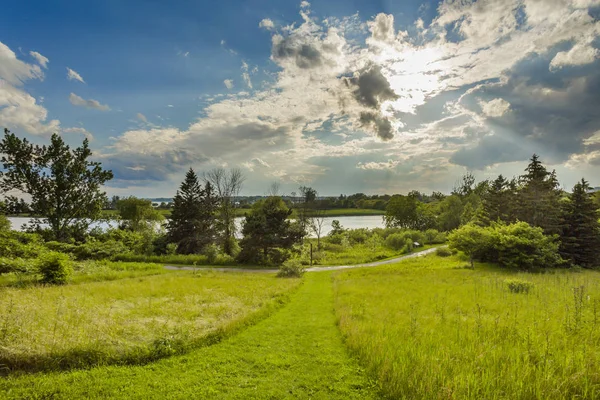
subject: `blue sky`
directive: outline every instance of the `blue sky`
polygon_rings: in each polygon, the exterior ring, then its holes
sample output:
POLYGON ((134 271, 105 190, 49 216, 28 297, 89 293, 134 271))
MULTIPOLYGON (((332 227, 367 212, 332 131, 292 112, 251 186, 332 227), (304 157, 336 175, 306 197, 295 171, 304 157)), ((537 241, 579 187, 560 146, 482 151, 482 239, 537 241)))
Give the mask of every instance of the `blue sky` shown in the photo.
POLYGON ((552 168, 556 168, 562 184, 569 189, 582 175, 600 186, 600 0, 510 0, 421 2, 395 1, 114 1, 9 2, 0 12, 0 125, 41 144, 55 131, 75 145, 88 136, 96 157, 115 172, 115 179, 106 187, 108 193, 170 198, 190 166, 200 172, 220 166, 241 168, 247 177, 244 194, 264 194, 271 182, 280 182, 284 192, 292 192, 300 185, 311 185, 324 195, 359 192, 374 193, 406 192, 413 189, 449 191, 459 176, 469 170, 481 178, 519 174, 534 151, 552 168))

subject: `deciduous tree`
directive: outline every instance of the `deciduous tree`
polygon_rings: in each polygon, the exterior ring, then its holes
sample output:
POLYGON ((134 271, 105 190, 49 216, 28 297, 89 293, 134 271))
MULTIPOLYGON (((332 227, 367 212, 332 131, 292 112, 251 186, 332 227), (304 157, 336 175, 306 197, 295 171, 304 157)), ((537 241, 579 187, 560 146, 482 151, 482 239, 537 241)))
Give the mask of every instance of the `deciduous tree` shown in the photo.
MULTIPOLYGON (((83 142, 82 146, 72 150, 59 135, 53 134, 48 146, 34 145, 26 139, 21 139, 6 129, 0 146, 1 160, 4 169, 0 174, 0 189, 5 192, 16 191, 29 195, 31 199, 28 206, 35 217, 32 223, 33 227, 39 227, 43 224, 48 224, 54 239, 63 241, 76 234, 81 235, 91 223, 100 218, 102 207, 106 200, 106 195, 101 189, 102 185, 113 177, 112 171, 103 169, 100 162, 89 161, 92 155, 87 137, 83 142)), ((7 197, 11 201, 16 201, 16 197, 7 197)))

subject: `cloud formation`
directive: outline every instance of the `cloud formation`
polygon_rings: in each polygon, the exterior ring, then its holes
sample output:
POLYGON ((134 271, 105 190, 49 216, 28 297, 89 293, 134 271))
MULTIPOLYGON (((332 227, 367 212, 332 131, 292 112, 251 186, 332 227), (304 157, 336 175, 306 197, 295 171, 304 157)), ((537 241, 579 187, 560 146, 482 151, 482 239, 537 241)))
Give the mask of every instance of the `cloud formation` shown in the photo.
POLYGON ((421 18, 400 29, 393 15, 381 13, 365 21, 358 16, 317 18, 306 1, 300 5, 301 22, 281 27, 265 17, 258 26, 271 32, 271 60, 277 68, 270 81, 260 83, 244 61, 241 79, 252 92, 215 98, 203 111, 202 116, 183 129, 165 128, 129 131, 115 138, 109 158, 124 165, 122 179, 143 180, 144 173, 161 180, 195 162, 198 166, 239 165, 266 179, 278 178, 285 182, 335 183, 329 175, 341 180, 364 179, 365 186, 377 181, 380 189, 403 182, 439 187, 467 168, 489 173, 502 164, 528 160, 533 152, 541 153, 547 162, 589 166, 597 164, 596 132, 600 131, 600 62, 597 51, 600 23, 591 8, 600 4, 595 0, 508 0, 440 1, 435 18, 426 24, 421 18), (148 157, 163 157, 168 166, 156 171, 148 157))
POLYGON ((69 100, 73 105, 78 106, 85 107, 89 109, 95 109, 101 111, 109 111, 110 107, 102 104, 98 101, 93 99, 86 100, 76 94, 71 92, 69 96, 69 100))
POLYGON ((30 55, 38 62, 38 64, 44 68, 47 68, 47 63, 48 65, 49 59, 48 58, 42 55, 38 52, 32 51, 30 51, 30 55))
POLYGON ((80 74, 73 70, 67 67, 67 79, 70 80, 74 80, 78 81, 82 83, 85 83, 84 79, 82 78, 80 74))
POLYGON ((47 135, 60 130, 60 121, 55 119, 47 121, 48 113, 46 108, 39 104, 35 98, 22 88, 23 84, 31 80, 42 80, 44 75, 39 65, 29 64, 18 59, 15 53, 4 43, 0 42, 0 126, 15 130, 21 130, 34 135, 47 135))

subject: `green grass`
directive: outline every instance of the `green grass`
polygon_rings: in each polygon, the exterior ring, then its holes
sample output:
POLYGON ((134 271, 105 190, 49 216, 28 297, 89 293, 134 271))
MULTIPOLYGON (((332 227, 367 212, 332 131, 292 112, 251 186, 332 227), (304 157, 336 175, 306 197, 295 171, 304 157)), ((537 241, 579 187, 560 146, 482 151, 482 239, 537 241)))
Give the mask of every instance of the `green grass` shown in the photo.
POLYGON ((180 354, 203 345, 214 343, 239 328, 271 312, 285 302, 290 291, 298 287, 300 280, 283 280, 267 274, 217 273, 212 271, 195 273, 186 272, 173 272, 158 276, 143 276, 134 278, 52 287, 37 286, 24 289, 0 288, 0 364, 2 372, 48 370, 56 370, 114 363, 129 364, 141 363, 175 354, 180 354))
POLYGON ((593 271, 538 274, 515 273, 480 264, 473 270, 465 269, 466 261, 456 256, 443 258, 433 255, 388 266, 336 273, 334 283, 336 312, 346 343, 378 381, 387 396, 394 398, 527 399, 543 399, 600 398, 600 273, 593 271), (532 283, 527 292, 515 293, 509 289, 509 284, 516 281, 532 283))
MULTIPOLYGON (((312 239, 313 247, 313 258, 315 261, 313 265, 333 266, 338 265, 352 265, 368 263, 384 260, 397 257, 407 254, 409 254, 401 250, 393 250, 381 244, 374 245, 364 244, 356 244, 346 247, 329 243, 322 241, 322 247, 321 251, 317 251, 316 240, 312 239)), ((416 248, 412 252, 422 251, 440 245, 434 244, 432 245, 427 245, 416 248)))
POLYGON ((220 343, 196 350, 186 355, 168 358, 145 366, 127 367, 101 367, 90 370, 33 375, 0 379, 0 397, 8 399, 37 398, 69 399, 82 398, 110 398, 147 399, 151 398, 248 399, 361 399, 378 398, 371 382, 356 362, 348 354, 335 323, 330 273, 313 273, 306 276, 304 285, 293 296, 289 304, 269 318, 220 343))
MULTIPOLYGON (((76 284, 88 282, 107 281, 151 275, 156 275, 168 273, 162 264, 150 263, 126 262, 96 261, 75 262, 74 274, 69 279, 69 284, 76 284)), ((8 274, 0 274, 0 291, 2 287, 10 287, 21 288, 39 285, 39 276, 33 273, 29 274, 25 274, 7 273, 8 274)))
POLYGON ((219 255, 216 260, 211 263, 209 263, 207 256, 200 254, 183 254, 161 255, 126 254, 121 254, 112 258, 116 261, 148 263, 174 264, 177 265, 200 265, 209 267, 212 266, 238 266, 237 262, 231 257, 224 255, 219 255))

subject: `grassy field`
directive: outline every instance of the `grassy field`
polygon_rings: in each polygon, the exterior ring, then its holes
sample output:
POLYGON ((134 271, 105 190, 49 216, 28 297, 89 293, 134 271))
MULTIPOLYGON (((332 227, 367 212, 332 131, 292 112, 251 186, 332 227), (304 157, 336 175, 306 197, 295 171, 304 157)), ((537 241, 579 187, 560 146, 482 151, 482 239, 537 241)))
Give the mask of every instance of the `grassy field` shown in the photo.
MULTIPOLYGON (((373 245, 371 244, 357 244, 346 247, 323 242, 321 251, 316 250, 316 240, 311 239, 314 251, 313 252, 314 265, 332 266, 339 265, 352 265, 368 263, 398 257, 407 253, 402 250, 395 250, 380 244, 373 245)), ((421 246, 414 249, 413 252, 422 251, 432 247, 439 246, 439 244, 421 246)))
POLYGON ((379 382, 384 394, 392 398, 543 399, 600 398, 600 274, 594 271, 536 274, 514 273, 479 264, 475 270, 465 269, 465 260, 456 257, 442 258, 433 255, 422 258, 409 260, 390 266, 336 273, 334 284, 336 312, 346 343, 379 382), (507 279, 517 279, 535 284, 528 294, 509 291, 507 279))
MULTIPOLYGON (((323 215, 326 217, 349 216, 358 216, 381 215, 385 214, 385 210, 367 209, 361 209, 350 208, 346 209, 332 209, 323 211, 323 215)), ((115 218, 118 214, 118 210, 103 210, 102 212, 103 218, 115 218)), ((249 208, 239 208, 235 210, 235 215, 238 217, 242 217, 252 209, 249 208)), ((171 210, 159 209, 158 210, 164 217, 169 217, 171 213, 171 210)), ((295 211, 290 218, 295 218, 296 215, 295 211)))
POLYGON ((86 277, 102 281, 54 287, 35 286, 22 289, 6 287, 0 289, 0 372, 21 371, 52 370, 116 363, 136 364, 180 353, 217 341, 239 328, 271 312, 285 302, 290 291, 297 288, 301 281, 278 279, 271 275, 257 274, 202 272, 194 273, 190 271, 165 273, 159 276, 143 276, 145 272, 155 270, 152 265, 146 270, 138 269, 139 277, 107 281, 92 274, 77 274, 75 278, 84 282, 86 277))
POLYGON ((168 358, 145 366, 125 367, 100 367, 90 370, 8 377, 0 380, 0 398, 11 399, 36 398, 70 399, 85 398, 171 399, 175 398, 264 399, 362 399, 380 398, 374 390, 374 385, 354 359, 349 357, 335 322, 333 311, 333 297, 330 273, 314 273, 306 276, 304 285, 293 295, 289 304, 269 318, 220 343, 193 351, 187 355, 168 358))

